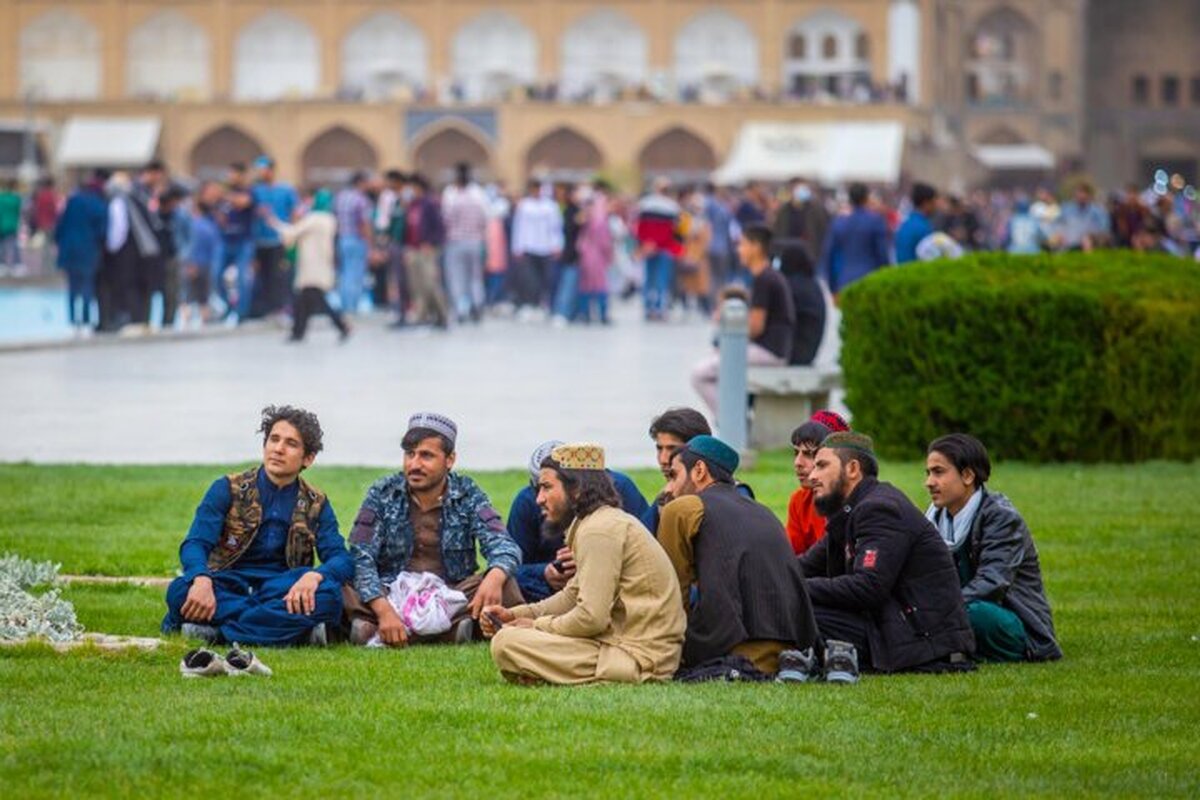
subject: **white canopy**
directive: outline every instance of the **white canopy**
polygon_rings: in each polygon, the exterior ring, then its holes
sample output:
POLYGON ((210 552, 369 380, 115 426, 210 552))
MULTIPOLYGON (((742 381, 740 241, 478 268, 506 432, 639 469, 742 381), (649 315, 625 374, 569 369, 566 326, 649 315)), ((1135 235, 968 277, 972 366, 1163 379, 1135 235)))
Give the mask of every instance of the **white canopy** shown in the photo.
POLYGON ((743 125, 728 160, 713 176, 720 183, 736 183, 752 180, 782 181, 796 176, 831 185, 853 180, 876 183, 894 183, 899 179, 904 140, 904 125, 898 122, 802 123, 749 122, 743 125))
POLYGON ((1045 148, 1035 144, 1007 144, 1003 145, 980 145, 973 148, 973 155, 984 166, 992 170, 1052 170, 1055 166, 1056 160, 1053 154, 1045 148))
POLYGON ((69 118, 62 131, 57 152, 57 162, 60 167, 141 167, 154 158, 162 122, 156 117, 77 117, 69 118))

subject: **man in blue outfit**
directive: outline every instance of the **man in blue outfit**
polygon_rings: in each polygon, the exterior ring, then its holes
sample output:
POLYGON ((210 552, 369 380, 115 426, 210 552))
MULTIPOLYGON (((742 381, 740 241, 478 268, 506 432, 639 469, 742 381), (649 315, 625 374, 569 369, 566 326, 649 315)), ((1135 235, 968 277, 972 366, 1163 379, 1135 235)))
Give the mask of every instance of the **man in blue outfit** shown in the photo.
POLYGON ((850 284, 889 264, 889 234, 886 222, 881 215, 868 207, 869 191, 865 185, 858 183, 850 185, 849 196, 852 208, 850 214, 837 217, 832 224, 824 245, 821 263, 821 273, 826 279, 831 292, 835 297, 850 284))
POLYGON ((267 221, 264 211, 269 210, 274 217, 285 223, 294 221, 300 200, 299 196, 293 186, 275 180, 275 163, 270 157, 262 155, 253 162, 258 178, 251 191, 256 209, 256 218, 254 223, 255 257, 258 267, 250 314, 253 318, 280 311, 287 303, 289 294, 285 249, 279 234, 267 221))
MULTIPOLYGON (((537 487, 542 462, 563 441, 551 440, 537 446, 529 462, 531 481, 516 494, 510 507, 507 525, 508 533, 521 549, 523 562, 515 574, 522 594, 527 602, 542 600, 561 590, 575 572, 575 562, 570 550, 565 544, 565 528, 547 521, 545 514, 536 503, 537 487)), ((621 509, 640 519, 650 507, 631 479, 624 474, 611 470, 605 470, 621 500, 621 509)))
POLYGON ((453 421, 441 414, 426 412, 411 416, 402 444, 404 455, 403 471, 380 479, 370 487, 356 517, 350 538, 354 567, 353 587, 345 587, 344 600, 352 644, 366 644, 377 634, 385 645, 398 648, 410 643, 411 634, 387 598, 390 586, 401 572, 434 574, 468 598, 468 608, 453 620, 450 632, 433 640, 461 643, 477 637, 476 621, 483 606, 500 604, 509 607, 524 603, 514 578, 521 561, 521 550, 509 536, 500 517, 485 494, 471 479, 453 472, 457 427, 453 421), (483 571, 478 573, 477 546, 487 564, 483 571))
POLYGON ((903 264, 918 261, 917 248, 921 241, 936 231, 931 220, 937 209, 938 194, 935 188, 925 183, 916 183, 913 187, 911 194, 912 210, 897 231, 895 239, 896 263, 903 264))
POLYGON ((258 645, 324 644, 325 626, 335 624, 342 613, 342 584, 353 577, 353 565, 339 531, 335 514, 325 495, 299 477, 322 448, 322 433, 318 419, 313 413, 288 406, 269 406, 262 411, 263 463, 257 468, 216 479, 201 502, 180 552, 183 573, 169 585, 166 597, 168 612, 161 625, 164 633, 178 631, 201 638, 258 645), (314 554, 320 558, 321 567, 314 567, 314 554))

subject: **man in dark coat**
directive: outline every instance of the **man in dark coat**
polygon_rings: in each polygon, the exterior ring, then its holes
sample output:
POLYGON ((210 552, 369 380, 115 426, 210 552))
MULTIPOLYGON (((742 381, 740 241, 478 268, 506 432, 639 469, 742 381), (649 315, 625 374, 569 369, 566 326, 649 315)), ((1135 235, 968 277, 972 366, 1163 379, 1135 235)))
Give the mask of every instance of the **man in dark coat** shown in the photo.
POLYGON ((678 577, 689 621, 683 650, 683 666, 690 667, 731 655, 744 656, 762 673, 777 673, 780 654, 786 650, 805 650, 815 645, 817 630, 803 578, 781 523, 769 509, 740 493, 732 480, 740 459, 735 450, 713 436, 703 435, 692 438, 687 445, 675 452, 671 462, 672 476, 668 489, 674 498, 663 510, 658 535, 678 577))
POLYGON ((859 666, 887 672, 917 669, 934 671, 969 667, 974 640, 964 607, 957 572, 948 550, 935 528, 899 489, 877 480, 878 468, 870 438, 858 433, 845 432, 828 435, 817 454, 810 478, 818 511, 827 517, 826 536, 799 559, 818 626, 824 639, 849 642, 858 650, 859 666))

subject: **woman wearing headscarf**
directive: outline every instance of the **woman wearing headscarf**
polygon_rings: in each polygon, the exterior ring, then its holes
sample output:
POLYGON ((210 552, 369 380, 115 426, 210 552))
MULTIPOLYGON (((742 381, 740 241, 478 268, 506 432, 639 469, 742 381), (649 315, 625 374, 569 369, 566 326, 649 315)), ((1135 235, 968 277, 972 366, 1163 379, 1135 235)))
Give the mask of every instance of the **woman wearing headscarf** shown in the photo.
POLYGON ((290 341, 303 341, 309 318, 315 314, 327 314, 338 330, 342 341, 349 336, 350 328, 341 314, 329 305, 325 295, 335 287, 335 272, 334 259, 337 222, 333 212, 333 196, 327 189, 314 192, 310 209, 293 224, 287 224, 272 216, 268 217, 268 224, 280 233, 285 246, 298 248, 294 284, 296 297, 290 341))

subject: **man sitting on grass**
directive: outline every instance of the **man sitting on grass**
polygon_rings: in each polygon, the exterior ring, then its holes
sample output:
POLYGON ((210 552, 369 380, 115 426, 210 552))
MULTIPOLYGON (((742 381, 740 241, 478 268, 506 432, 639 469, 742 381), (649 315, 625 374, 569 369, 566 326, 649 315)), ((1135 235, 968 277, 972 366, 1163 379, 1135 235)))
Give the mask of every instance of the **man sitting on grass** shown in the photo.
POLYGON ((831 433, 850 430, 848 424, 839 414, 825 409, 814 413, 811 418, 792 432, 791 440, 795 453, 793 465, 800 487, 790 498, 787 513, 787 535, 795 555, 802 555, 824 536, 825 519, 817 512, 809 478, 816 455, 822 441, 831 433))
MULTIPOLYGON (((562 589, 575 571, 574 560, 564 541, 564 529, 548 521, 536 501, 537 487, 541 463, 562 441, 552 440, 543 443, 536 448, 530 459, 530 484, 519 490, 511 503, 507 524, 509 534, 521 549, 523 562, 517 572, 518 585, 526 601, 541 600, 562 589)), ((620 497, 622 510, 640 518, 648 509, 647 503, 631 479, 624 474, 611 470, 606 471, 620 497)))
POLYGON ((824 639, 850 643, 856 649, 854 672, 860 664, 885 673, 906 670, 939 671, 969 668, 975 641, 965 611, 956 570, 947 548, 935 528, 901 491, 877 479, 878 467, 870 437, 857 433, 843 432, 830 434, 822 443, 809 478, 818 511, 827 518, 826 535, 800 558, 818 627, 824 639))
POLYGON ((567 527, 566 543, 575 557, 576 571, 562 591, 539 603, 508 608, 485 606, 482 622, 485 636, 492 636, 491 655, 505 678, 513 682, 571 684, 602 682, 635 683, 670 680, 678 667, 686 623, 678 585, 666 554, 633 516, 620 510, 620 500, 604 467, 604 451, 595 444, 560 445, 543 461, 539 476, 537 502, 551 522, 567 527))
POLYGON ((354 566, 354 586, 345 588, 344 603, 350 622, 350 642, 364 645, 377 634, 385 645, 399 647, 411 642, 404 622, 388 600, 388 587, 401 572, 433 573, 450 587, 466 595, 469 602, 462 615, 453 620, 451 631, 432 640, 461 643, 473 640, 481 608, 495 604, 514 605, 524 602, 514 578, 521 559, 520 550, 507 533, 502 520, 483 491, 469 478, 453 472, 457 427, 448 417, 434 413, 420 413, 411 417, 403 440, 404 470, 375 482, 368 490, 350 535, 354 566), (485 571, 477 574, 476 545, 488 562, 485 571))
POLYGON ((261 645, 325 644, 326 626, 336 624, 342 612, 342 584, 353 576, 353 566, 326 495, 299 477, 322 449, 322 430, 315 414, 291 406, 268 407, 262 411, 263 463, 257 468, 216 479, 204 497, 179 552, 184 573, 169 585, 166 597, 168 612, 161 625, 164 633, 182 630, 183 634, 209 640, 261 645), (322 564, 314 569, 314 553, 322 564))
POLYGON ((663 509, 658 538, 674 568, 688 612, 688 624, 683 653, 683 665, 692 667, 733 654, 746 658, 763 674, 777 673, 780 653, 790 649, 803 650, 815 645, 816 627, 800 568, 791 551, 782 525, 771 510, 737 492, 732 479, 740 460, 737 452, 716 437, 701 435, 674 453, 669 491, 675 499, 663 509))

